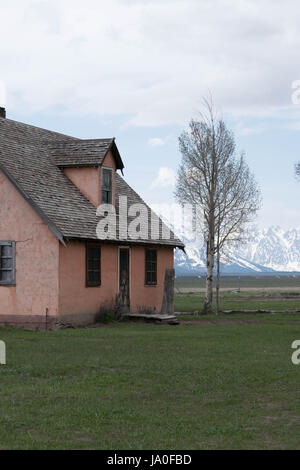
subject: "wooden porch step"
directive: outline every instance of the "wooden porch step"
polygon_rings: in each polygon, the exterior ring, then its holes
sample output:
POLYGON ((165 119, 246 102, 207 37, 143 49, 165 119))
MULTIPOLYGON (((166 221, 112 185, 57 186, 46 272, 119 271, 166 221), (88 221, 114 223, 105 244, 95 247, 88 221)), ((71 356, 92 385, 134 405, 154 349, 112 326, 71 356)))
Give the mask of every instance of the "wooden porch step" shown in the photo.
POLYGON ((122 315, 122 318, 126 320, 142 320, 147 322, 151 322, 159 324, 170 324, 175 325, 179 324, 179 321, 175 315, 153 314, 131 313, 127 313, 122 315))

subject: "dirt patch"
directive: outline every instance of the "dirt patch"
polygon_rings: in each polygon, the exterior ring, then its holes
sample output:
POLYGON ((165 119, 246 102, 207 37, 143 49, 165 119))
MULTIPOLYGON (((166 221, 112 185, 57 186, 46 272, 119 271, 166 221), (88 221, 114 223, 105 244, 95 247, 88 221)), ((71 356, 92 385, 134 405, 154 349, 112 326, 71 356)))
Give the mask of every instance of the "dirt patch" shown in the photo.
MULTIPOLYGON (((258 287, 243 287, 241 288, 241 292, 259 292, 257 291, 264 292, 289 292, 290 295, 294 290, 296 294, 298 291, 299 293, 299 287, 294 287, 296 288, 290 287, 262 287, 256 286, 258 287)), ((207 290, 203 287, 177 287, 175 290, 176 293, 186 294, 189 293, 203 293, 207 290)), ((220 288, 220 292, 232 292, 237 290, 233 287, 228 287, 224 288, 220 288)))
POLYGON ((300 300, 298 296, 279 296, 281 297, 273 296, 253 296, 249 297, 250 296, 246 297, 235 298, 227 297, 223 297, 223 301, 237 302, 248 301, 258 301, 263 302, 278 301, 296 299, 300 300))
POLYGON ((206 325, 211 325, 215 324, 211 321, 207 320, 196 319, 192 319, 190 320, 180 320, 180 325, 192 325, 197 324, 206 325))
POLYGON ((74 430, 73 433, 74 437, 76 441, 88 442, 92 442, 94 440, 88 436, 84 436, 80 430, 74 430))
POLYGON ((79 437, 74 439, 77 441, 88 442, 93 442, 93 439, 92 439, 88 437, 79 437))
POLYGON ((258 323, 261 322, 257 319, 251 319, 247 318, 243 319, 231 318, 219 318, 215 320, 210 320, 198 318, 193 319, 185 320, 180 320, 180 325, 205 325, 203 326, 222 324, 247 324, 258 323))
POLYGON ((281 404, 280 403, 272 402, 268 402, 270 403, 266 403, 264 406, 268 409, 273 409, 280 408, 281 404))
POLYGON ((116 323, 113 322, 109 323, 104 323, 96 322, 98 323, 94 323, 87 326, 84 328, 110 328, 114 326, 115 326, 116 323))

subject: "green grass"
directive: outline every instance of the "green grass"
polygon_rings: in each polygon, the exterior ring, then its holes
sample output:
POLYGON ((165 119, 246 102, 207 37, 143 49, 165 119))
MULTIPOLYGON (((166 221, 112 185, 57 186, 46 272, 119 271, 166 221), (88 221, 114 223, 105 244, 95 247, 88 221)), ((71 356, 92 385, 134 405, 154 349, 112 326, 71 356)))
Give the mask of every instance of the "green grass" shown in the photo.
MULTIPOLYGON (((220 298, 220 310, 236 310, 240 309, 247 310, 257 310, 261 309, 266 310, 295 310, 300 309, 300 297, 299 298, 288 299, 280 298, 280 293, 266 293, 257 291, 250 294, 246 292, 231 294, 233 293, 221 293, 220 298)), ((204 293, 188 293, 184 294, 175 294, 175 311, 180 312, 186 312, 201 311, 204 303, 204 293)), ((215 312, 215 299, 213 302, 213 309, 215 312)))
MULTIPOLYGON (((235 289, 239 287, 244 288, 256 288, 260 289, 265 288, 286 288, 297 289, 300 293, 300 273, 288 274, 281 273, 275 276, 273 275, 264 275, 260 274, 251 276, 247 275, 231 275, 221 276, 221 288, 230 288, 235 289)), ((205 276, 202 274, 200 278, 196 276, 177 276, 175 280, 175 287, 179 289, 182 288, 189 288, 193 289, 198 288, 205 288, 205 276)))
POLYGON ((300 384, 300 367, 291 363, 291 342, 300 338, 300 322, 292 315, 262 316, 257 323, 257 316, 246 317, 254 323, 223 323, 222 318, 214 319, 214 323, 173 326, 160 326, 148 324, 117 324, 107 327, 91 329, 63 330, 55 332, 33 332, 1 328, 0 337, 7 345, 7 365, 0 368, 0 449, 278 449, 299 449, 300 384))

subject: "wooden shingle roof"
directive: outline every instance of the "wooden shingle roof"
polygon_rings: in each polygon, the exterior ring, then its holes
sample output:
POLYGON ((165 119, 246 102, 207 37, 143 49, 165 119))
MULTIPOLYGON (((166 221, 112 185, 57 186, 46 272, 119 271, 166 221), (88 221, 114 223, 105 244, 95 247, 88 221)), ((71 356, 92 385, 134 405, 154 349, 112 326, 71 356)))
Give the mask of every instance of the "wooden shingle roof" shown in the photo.
POLYGON ((124 166, 115 143, 115 138, 109 139, 101 139, 77 140, 69 141, 69 140, 50 142, 47 145, 48 150, 54 159, 57 166, 62 167, 97 166, 102 164, 105 157, 110 150, 111 150, 116 162, 116 168, 122 170, 124 166))
MULTIPOLYGON (((62 167, 69 166, 100 166, 107 152, 111 150, 116 160, 117 167, 122 170, 123 164, 114 139, 105 139, 83 140, 3 118, 0 118, 0 169, 14 185, 26 200, 32 206, 62 243, 67 239, 97 240, 96 227, 99 221, 95 208, 89 201, 62 171, 62 167)), ((129 204, 144 202, 118 173, 116 179, 116 200, 121 195, 128 196, 129 204)), ((157 244, 184 247, 183 243, 172 234, 170 239, 151 240, 151 244, 157 244)), ((149 240, 127 240, 131 243, 149 243, 149 240)), ((162 231, 162 223, 160 220, 160 234, 162 231)), ((112 241, 119 242, 118 238, 112 241)), ((150 218, 150 210, 147 205, 149 213, 150 218)))

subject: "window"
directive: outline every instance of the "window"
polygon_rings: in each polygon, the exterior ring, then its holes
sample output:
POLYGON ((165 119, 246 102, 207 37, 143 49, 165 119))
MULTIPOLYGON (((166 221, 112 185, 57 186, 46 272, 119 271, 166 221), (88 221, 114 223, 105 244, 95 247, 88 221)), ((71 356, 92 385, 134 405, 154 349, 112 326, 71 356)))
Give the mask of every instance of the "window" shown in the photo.
POLYGON ((102 182, 101 186, 102 194, 102 204, 112 204, 112 180, 113 170, 111 169, 106 168, 102 168, 102 182))
POLYGON ((99 244, 91 243, 86 244, 86 287, 95 287, 101 285, 101 248, 99 244))
POLYGON ((0 285, 15 285, 15 242, 11 241, 5 242, 0 242, 0 285))
POLYGON ((157 250, 155 249, 146 249, 145 252, 145 284, 148 285, 156 285, 157 283, 157 250))

